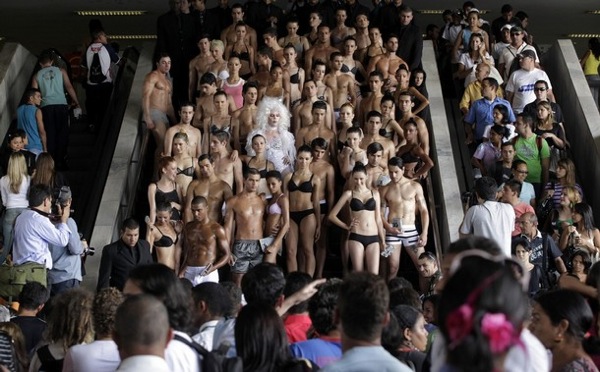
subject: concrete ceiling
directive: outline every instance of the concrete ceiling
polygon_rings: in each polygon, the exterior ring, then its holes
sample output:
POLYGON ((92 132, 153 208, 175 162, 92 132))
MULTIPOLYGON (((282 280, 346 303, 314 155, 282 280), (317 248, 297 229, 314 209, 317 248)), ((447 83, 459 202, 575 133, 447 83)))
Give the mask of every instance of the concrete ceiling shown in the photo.
MULTIPOLYGON (((87 32, 87 23, 92 17, 75 16, 74 10, 147 10, 147 14, 143 16, 127 17, 100 17, 108 34, 154 34, 156 18, 168 9, 168 0, 30 0, 22 1, 0 0, 0 35, 10 41, 19 41, 34 53, 48 47, 55 47, 64 52, 73 51, 81 47, 87 32)), ((551 44, 558 38, 563 38, 570 33, 594 33, 599 32, 600 15, 585 14, 585 10, 600 9, 600 3, 596 0, 538 0, 524 1, 511 1, 514 9, 526 11, 530 17, 529 29, 539 44, 551 44)), ((443 0, 411 0, 405 2, 417 9, 435 9, 456 8, 461 6, 462 1, 455 2, 443 0)), ((491 0, 474 0, 478 8, 490 11, 484 18, 490 21, 498 16, 502 2, 491 0)), ((430 23, 441 24, 441 16, 417 14, 416 21, 423 27, 430 23)), ((588 39, 574 39, 579 53, 583 53, 588 39)), ((286 0, 276 0, 276 4, 287 9, 292 4, 286 0)), ((121 41, 122 45, 141 45, 140 41, 121 41)), ((208 0, 208 7, 216 6, 216 0, 208 0)), ((237 1, 230 0, 230 4, 237 1)))

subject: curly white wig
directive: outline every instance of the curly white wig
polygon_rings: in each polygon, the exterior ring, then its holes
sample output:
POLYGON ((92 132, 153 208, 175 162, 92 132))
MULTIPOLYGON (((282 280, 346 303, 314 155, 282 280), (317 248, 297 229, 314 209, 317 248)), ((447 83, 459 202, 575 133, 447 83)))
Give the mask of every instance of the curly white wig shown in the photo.
POLYGON ((258 129, 263 130, 267 128, 268 122, 268 117, 271 112, 275 111, 280 113, 279 131, 283 130, 288 131, 290 127, 290 118, 291 116, 289 110, 278 100, 280 99, 265 96, 258 105, 257 108, 256 120, 258 129))

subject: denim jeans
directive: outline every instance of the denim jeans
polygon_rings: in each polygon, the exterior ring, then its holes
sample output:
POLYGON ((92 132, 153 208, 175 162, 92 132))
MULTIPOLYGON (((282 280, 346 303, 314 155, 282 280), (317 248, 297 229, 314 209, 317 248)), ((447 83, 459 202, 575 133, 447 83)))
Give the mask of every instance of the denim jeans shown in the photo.
POLYGON ((13 231, 14 225, 16 218, 27 208, 10 208, 5 211, 3 220, 2 224, 2 228, 4 240, 4 246, 0 254, 0 264, 4 263, 9 252, 11 251, 13 238, 13 231))

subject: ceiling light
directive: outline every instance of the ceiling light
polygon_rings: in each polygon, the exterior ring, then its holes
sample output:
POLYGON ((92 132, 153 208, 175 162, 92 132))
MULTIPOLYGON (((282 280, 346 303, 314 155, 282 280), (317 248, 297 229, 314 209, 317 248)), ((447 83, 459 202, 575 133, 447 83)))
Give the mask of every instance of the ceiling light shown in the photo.
POLYGON ((594 33, 574 33, 572 34, 567 34, 566 37, 571 38, 594 38, 592 37, 600 38, 600 34, 594 33))
MULTIPOLYGON (((442 15, 445 10, 433 9, 422 9, 414 11, 417 13, 427 15, 442 15)), ((479 13, 482 14, 486 14, 490 12, 491 11, 487 10, 479 9, 479 13)))
POLYGON ((144 39, 156 39, 157 37, 156 35, 148 34, 133 34, 129 35, 107 35, 108 38, 112 40, 125 40, 144 39))
POLYGON ((600 15, 600 10, 589 10, 584 12, 587 14, 598 15, 600 15))
POLYGON ((147 14, 148 12, 144 10, 123 10, 125 11, 117 10, 80 10, 73 12, 79 16, 139 16, 147 14))

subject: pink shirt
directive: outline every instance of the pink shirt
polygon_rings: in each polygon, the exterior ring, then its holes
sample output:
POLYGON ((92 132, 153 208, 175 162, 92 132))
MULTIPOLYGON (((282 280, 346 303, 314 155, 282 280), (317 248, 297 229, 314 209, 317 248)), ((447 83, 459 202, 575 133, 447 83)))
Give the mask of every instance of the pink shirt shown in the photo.
POLYGON ((514 208, 515 216, 515 227, 512 233, 512 237, 517 236, 521 234, 521 225, 516 222, 522 214, 529 212, 534 213, 535 215, 535 211, 532 206, 526 203, 520 202, 520 203, 513 207, 514 208))

